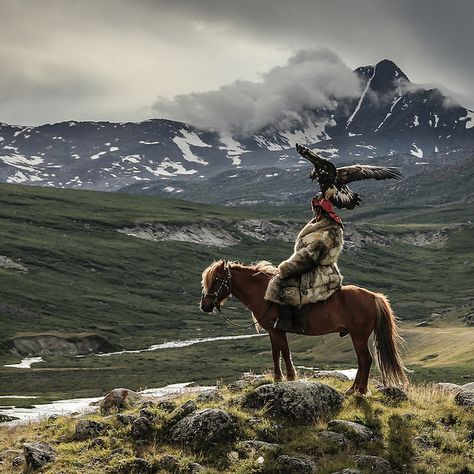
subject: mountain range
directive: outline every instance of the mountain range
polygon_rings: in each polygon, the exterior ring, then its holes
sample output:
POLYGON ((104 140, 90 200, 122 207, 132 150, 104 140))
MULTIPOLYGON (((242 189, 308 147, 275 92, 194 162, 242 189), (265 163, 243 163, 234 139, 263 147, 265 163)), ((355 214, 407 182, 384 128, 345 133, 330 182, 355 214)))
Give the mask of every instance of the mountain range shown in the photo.
POLYGON ((280 130, 270 125, 251 136, 233 136, 229 133, 200 129, 189 124, 162 119, 153 119, 138 123, 84 122, 72 121, 36 126, 19 126, 0 123, 0 182, 28 184, 42 186, 116 191, 124 188, 135 193, 152 189, 178 197, 184 190, 172 184, 175 180, 196 183, 214 178, 223 172, 225 176, 250 171, 266 175, 268 168, 291 172, 309 164, 299 158, 294 148, 296 143, 304 144, 336 163, 374 162, 383 158, 398 166, 397 157, 401 156, 409 174, 429 165, 454 153, 470 156, 474 143, 474 112, 456 103, 436 88, 428 89, 414 85, 393 61, 383 60, 375 65, 357 68, 355 72, 360 80, 360 98, 338 100, 331 109, 325 107, 305 110, 287 130, 280 130))

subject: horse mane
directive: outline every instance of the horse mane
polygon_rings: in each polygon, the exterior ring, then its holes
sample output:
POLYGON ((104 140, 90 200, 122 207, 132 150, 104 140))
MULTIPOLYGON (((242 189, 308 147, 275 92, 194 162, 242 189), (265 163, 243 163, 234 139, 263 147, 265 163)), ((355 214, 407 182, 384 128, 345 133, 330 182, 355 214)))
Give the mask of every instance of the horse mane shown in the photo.
MULTIPOLYGON (((270 262, 265 260, 261 260, 250 265, 245 265, 239 262, 235 261, 228 261, 227 263, 230 269, 235 268, 247 269, 251 270, 255 273, 262 273, 270 277, 274 276, 278 273, 278 269, 270 262)), ((219 260, 215 261, 204 270, 202 274, 202 278, 201 285, 204 291, 207 292, 212 284, 217 270, 220 266, 224 260, 219 260)))

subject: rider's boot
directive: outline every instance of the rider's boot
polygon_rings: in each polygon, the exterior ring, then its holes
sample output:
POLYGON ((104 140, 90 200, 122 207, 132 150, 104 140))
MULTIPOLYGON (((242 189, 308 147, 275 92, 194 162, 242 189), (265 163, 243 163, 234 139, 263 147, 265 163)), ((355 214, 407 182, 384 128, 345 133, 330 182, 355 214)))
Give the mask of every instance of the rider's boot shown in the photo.
POLYGON ((278 305, 278 318, 274 326, 279 329, 286 332, 293 332, 293 307, 286 305, 278 305))

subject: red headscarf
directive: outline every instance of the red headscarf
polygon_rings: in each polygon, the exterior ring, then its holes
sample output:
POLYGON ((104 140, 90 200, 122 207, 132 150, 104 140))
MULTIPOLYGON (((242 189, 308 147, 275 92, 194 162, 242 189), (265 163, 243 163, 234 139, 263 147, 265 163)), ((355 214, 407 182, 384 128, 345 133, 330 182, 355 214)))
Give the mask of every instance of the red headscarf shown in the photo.
POLYGON ((338 224, 342 225, 342 221, 338 215, 334 211, 332 203, 329 200, 325 199, 319 199, 315 196, 312 200, 312 207, 314 211, 317 208, 319 208, 326 212, 327 215, 338 224))

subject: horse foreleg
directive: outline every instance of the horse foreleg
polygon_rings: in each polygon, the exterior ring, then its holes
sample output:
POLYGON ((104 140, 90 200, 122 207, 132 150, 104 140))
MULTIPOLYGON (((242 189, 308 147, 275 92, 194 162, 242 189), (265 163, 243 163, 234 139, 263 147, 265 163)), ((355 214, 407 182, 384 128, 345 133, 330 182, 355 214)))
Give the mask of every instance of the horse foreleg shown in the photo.
POLYGON ((277 337, 279 342, 279 346, 284 360, 286 368, 287 380, 294 381, 297 377, 297 373, 293 363, 287 339, 287 336, 285 332, 278 330, 277 337))
POLYGON ((355 350, 356 350, 358 361, 358 371, 353 385, 349 391, 351 392, 357 392, 362 395, 366 395, 368 391, 368 380, 372 361, 372 357, 368 348, 368 337, 362 336, 355 336, 351 335, 355 350))
POLYGON ((274 382, 278 382, 282 381, 283 375, 281 369, 280 361, 280 357, 281 353, 280 346, 276 331, 270 329, 269 333, 272 347, 272 354, 274 366, 274 382))

